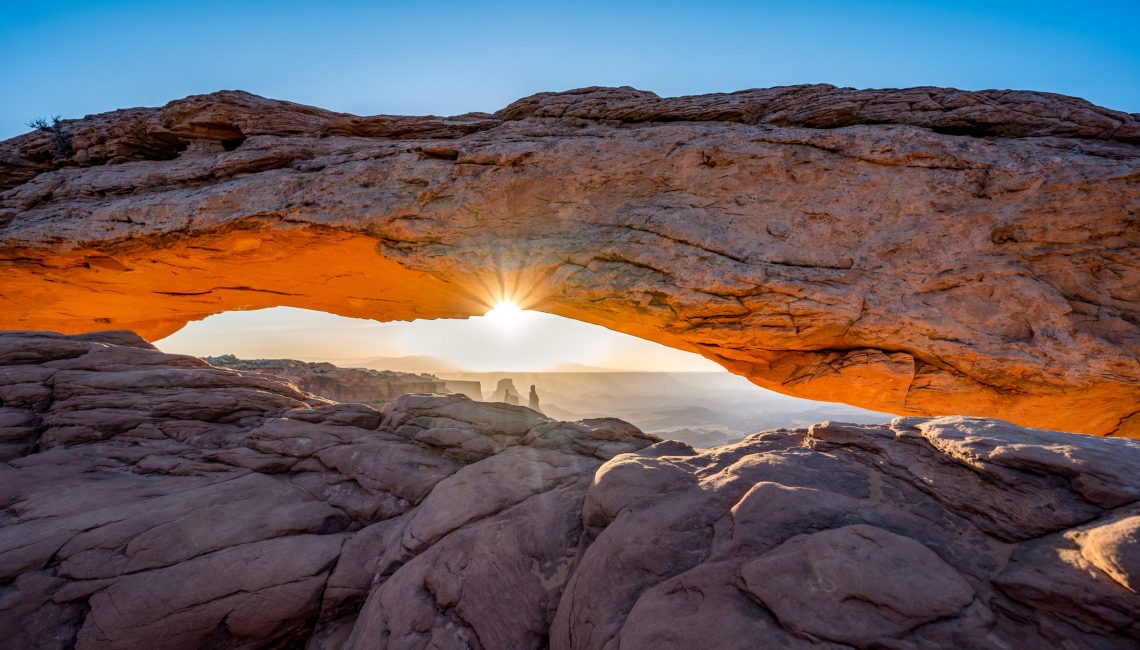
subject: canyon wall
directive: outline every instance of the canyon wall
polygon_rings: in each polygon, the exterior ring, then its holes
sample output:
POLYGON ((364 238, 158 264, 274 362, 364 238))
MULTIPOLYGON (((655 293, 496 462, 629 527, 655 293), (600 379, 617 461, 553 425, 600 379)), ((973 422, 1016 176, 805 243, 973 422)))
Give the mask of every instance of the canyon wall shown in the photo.
POLYGON ((1140 635, 1140 442, 1033 430, 977 418, 898 418, 890 426, 829 424, 760 433, 734 444, 700 452, 678 442, 661 442, 616 419, 558 422, 525 408, 449 395, 406 395, 379 412, 365 405, 330 403, 265 374, 212 367, 199 359, 160 352, 130 333, 0 333, 0 582, 0 646, 37 649, 252 648, 268 647, 497 649, 716 648, 1136 648, 1140 635))
POLYGON ((338 402, 360 403, 380 408, 401 395, 415 393, 451 393, 444 381, 431 375, 378 370, 362 368, 342 368, 327 362, 305 362, 292 359, 263 359, 249 360, 239 359, 230 354, 217 357, 205 357, 207 362, 215 366, 266 374, 285 379, 304 391, 338 402))
POLYGON ((465 395, 475 401, 483 401, 483 396, 482 387, 480 381, 470 380, 465 380, 445 379, 444 383, 446 391, 465 395))
POLYGON ((769 389, 894 413, 985 415, 1049 429, 1140 436, 1140 118, 1048 93, 921 88, 865 91, 824 86, 798 86, 669 99, 629 88, 594 88, 526 97, 495 113, 449 117, 352 116, 233 91, 190 97, 160 108, 123 110, 76 120, 0 143, 0 327, 81 331, 127 327, 154 341, 193 320, 223 311, 285 305, 380 320, 480 315, 505 296, 532 308, 601 325, 705 356, 769 389))

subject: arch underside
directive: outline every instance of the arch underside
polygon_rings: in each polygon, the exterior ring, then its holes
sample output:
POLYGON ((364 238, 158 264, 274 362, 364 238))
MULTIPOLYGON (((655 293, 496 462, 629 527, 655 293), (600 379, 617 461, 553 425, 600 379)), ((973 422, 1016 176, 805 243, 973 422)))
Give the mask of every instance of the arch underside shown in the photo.
MULTIPOLYGON (((449 118, 352 118, 250 96, 222 94, 83 120, 72 127, 76 161, 30 172, 10 166, 0 209, 0 328, 70 332, 131 328, 153 341, 208 315, 236 309, 292 306, 384 321, 480 315, 503 296, 530 308, 597 324, 704 356, 768 389, 901 414, 990 416, 1047 429, 1140 437, 1140 226, 1140 154, 1135 143, 1104 138, 949 135, 911 124, 852 124, 829 128, 748 123, 699 115, 679 122, 546 115, 540 107, 569 100, 561 95, 496 114, 449 118), (177 151, 145 156, 131 142, 181 142, 177 151), (107 157, 117 145, 130 155, 107 157)), ((4 152, 34 150, 36 133, 4 144, 4 152)))

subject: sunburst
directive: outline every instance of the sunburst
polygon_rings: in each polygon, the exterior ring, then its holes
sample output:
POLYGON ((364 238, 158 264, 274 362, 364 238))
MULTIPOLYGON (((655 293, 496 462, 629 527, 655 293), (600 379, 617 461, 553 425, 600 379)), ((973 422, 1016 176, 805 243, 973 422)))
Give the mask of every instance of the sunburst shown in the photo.
POLYGON ((518 322, 523 315, 523 310, 514 301, 507 299, 503 299, 498 301, 492 309, 485 313, 485 317, 497 323, 508 324, 518 322))

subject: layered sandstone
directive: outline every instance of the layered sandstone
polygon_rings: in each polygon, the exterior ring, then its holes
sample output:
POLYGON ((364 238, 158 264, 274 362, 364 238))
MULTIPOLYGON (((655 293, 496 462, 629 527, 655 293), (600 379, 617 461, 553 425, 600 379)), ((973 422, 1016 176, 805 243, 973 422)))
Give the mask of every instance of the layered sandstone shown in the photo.
POLYGON ((28 332, 0 334, 0 430, 6 461, 0 465, 0 581, 0 636, 6 646, 24 648, 505 648, 1006 647, 1135 648, 1140 636, 1140 443, 1020 428, 993 420, 901 418, 888 427, 833 424, 760 433, 736 444, 700 452, 678 442, 658 442, 617 419, 559 423, 528 409, 447 395, 407 395, 380 412, 364 405, 332 404, 267 375, 213 367, 195 358, 161 353, 128 332, 74 336, 28 332))
POLYGON ((291 359, 239 359, 231 354, 215 357, 205 357, 207 362, 215 366, 267 374, 287 380, 302 390, 338 402, 359 403, 381 408, 401 395, 413 393, 452 393, 444 381, 432 375, 358 368, 342 368, 327 362, 307 362, 291 359))
POLYGON ((529 307, 601 325, 703 355, 769 389, 903 414, 974 414, 1069 431, 1140 436, 1140 117, 1045 93, 924 88, 861 91, 823 86, 800 86, 668 99, 630 88, 593 88, 527 97, 494 114, 435 117, 352 116, 231 91, 186 98, 155 109, 130 109, 61 123, 60 133, 36 132, 0 143, 0 256, 5 282, 0 301, 0 327, 82 331, 122 326, 154 339, 221 310, 288 305, 381 320, 481 315, 505 295, 529 307))

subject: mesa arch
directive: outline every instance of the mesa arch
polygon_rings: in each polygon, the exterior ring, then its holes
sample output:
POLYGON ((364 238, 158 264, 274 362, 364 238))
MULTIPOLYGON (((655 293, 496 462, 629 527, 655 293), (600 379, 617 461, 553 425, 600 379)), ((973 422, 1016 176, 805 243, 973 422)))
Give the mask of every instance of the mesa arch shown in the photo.
POLYGON ((601 325, 706 356, 762 386, 802 397, 835 400, 894 413, 984 415, 1048 429, 1140 437, 1140 117, 1045 93, 924 88, 864 91, 819 85, 667 99, 628 88, 594 88, 526 97, 496 113, 450 117, 357 117, 231 91, 179 99, 162 108, 122 110, 75 120, 0 143, 0 328, 75 331, 128 328, 154 340, 193 320, 226 310, 288 305, 380 320, 470 316, 505 292, 532 308, 601 325))

